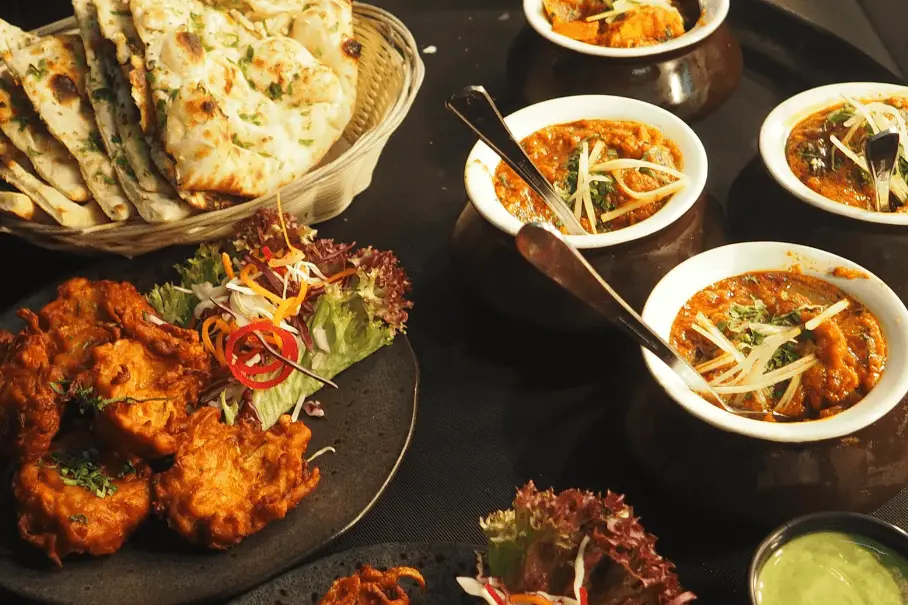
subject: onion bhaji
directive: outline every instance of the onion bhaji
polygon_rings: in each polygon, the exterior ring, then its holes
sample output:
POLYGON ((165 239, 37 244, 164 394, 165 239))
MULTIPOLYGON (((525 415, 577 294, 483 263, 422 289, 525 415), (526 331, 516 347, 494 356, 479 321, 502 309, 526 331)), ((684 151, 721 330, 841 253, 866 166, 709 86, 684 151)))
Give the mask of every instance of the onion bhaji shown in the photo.
POLYGON ((19 531, 24 540, 41 549, 58 565, 68 554, 85 553, 98 556, 115 553, 147 517, 151 510, 150 471, 148 466, 113 453, 99 453, 96 449, 79 447, 64 448, 22 465, 13 479, 13 490, 18 503, 19 531))
POLYGON ((191 416, 171 469, 154 478, 154 506, 172 528, 191 542, 218 549, 225 549, 235 545, 246 537, 259 531, 270 522, 282 518, 316 487, 320 477, 317 469, 310 470, 304 457, 312 433, 302 422, 294 422, 285 414, 270 431, 262 431, 259 424, 243 419, 232 426, 219 422, 220 410, 207 406, 191 416))
POLYGON ((391 568, 383 572, 367 564, 361 567, 354 575, 336 580, 328 592, 319 603, 319 605, 409 605, 409 598, 407 594, 399 584, 399 579, 405 577, 413 580, 424 590, 426 586, 425 580, 418 570, 408 567, 399 567, 391 568))
POLYGON ((62 413, 62 399, 52 386, 64 378, 62 371, 52 363, 53 347, 50 336, 39 329, 39 317, 27 310, 21 310, 18 315, 26 322, 26 326, 11 342, 4 345, 4 353, 0 370, 0 446, 4 455, 34 461, 46 452, 59 429, 62 413))
POLYGON ((26 323, 26 328, 11 340, 1 339, 0 390, 0 442, 13 445, 4 452, 32 461, 45 453, 59 428, 64 406, 77 393, 87 394, 86 389, 98 389, 89 398, 103 414, 104 435, 119 449, 151 457, 169 454, 175 450, 174 435, 186 420, 186 403, 194 403, 210 372, 210 359, 195 332, 168 325, 156 325, 146 318, 154 311, 132 284, 74 278, 61 285, 56 299, 35 314, 23 309, 18 314, 26 323), (129 392, 136 387, 140 393, 129 392))

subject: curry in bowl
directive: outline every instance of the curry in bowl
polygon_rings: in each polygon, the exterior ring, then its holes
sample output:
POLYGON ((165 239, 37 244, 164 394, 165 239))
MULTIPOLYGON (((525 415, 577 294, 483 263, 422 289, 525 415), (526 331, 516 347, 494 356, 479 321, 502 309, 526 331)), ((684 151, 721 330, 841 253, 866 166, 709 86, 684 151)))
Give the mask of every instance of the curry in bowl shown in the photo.
POLYGON ((551 24, 553 32, 583 43, 612 48, 633 48, 657 45, 681 36, 685 33, 682 16, 676 7, 668 0, 543 0, 544 13, 551 24))
MULTIPOLYGON (((621 229, 648 219, 662 208, 671 197, 690 183, 689 177, 681 172, 683 159, 677 146, 663 136, 660 130, 638 122, 603 120, 582 120, 543 128, 522 140, 521 144, 531 160, 555 187, 586 231, 594 235, 621 229)), ((539 221, 547 222, 566 232, 540 197, 505 163, 501 161, 495 171, 495 193, 509 213, 525 223, 539 221)))
POLYGON ((859 302, 825 281, 793 271, 768 271, 748 273, 722 280, 698 292, 682 308, 671 327, 670 342, 706 379, 718 395, 735 408, 757 412, 753 418, 774 422, 818 420, 831 417, 859 403, 880 380, 887 361, 887 345, 877 318, 859 302))
POLYGON ((816 193, 836 202, 865 210, 878 211, 873 183, 864 154, 864 145, 868 137, 894 126, 900 136, 899 156, 895 166, 890 188, 890 206, 898 212, 908 212, 908 130, 905 125, 908 114, 908 97, 894 97, 883 100, 858 100, 846 97, 845 102, 813 114, 801 122, 792 131, 786 144, 786 158, 792 171, 799 180, 816 193))

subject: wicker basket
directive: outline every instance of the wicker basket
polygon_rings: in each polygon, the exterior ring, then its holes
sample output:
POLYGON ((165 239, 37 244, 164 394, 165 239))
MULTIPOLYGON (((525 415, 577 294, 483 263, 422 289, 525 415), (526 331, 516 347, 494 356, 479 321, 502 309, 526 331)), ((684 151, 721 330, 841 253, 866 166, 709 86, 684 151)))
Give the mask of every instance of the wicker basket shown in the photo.
MULTIPOLYGON (((424 78, 424 66, 413 36, 399 20, 384 10, 370 5, 354 3, 354 29, 362 48, 354 114, 342 137, 316 169, 281 190, 282 209, 308 224, 322 222, 341 214, 351 203, 353 198, 368 187, 380 155, 393 132, 397 129, 410 109, 424 78)), ((82 230, 25 221, 6 216, 0 218, 0 232, 10 233, 45 248, 84 252, 99 251, 131 257, 174 245, 199 243, 228 235, 236 223, 261 208, 276 205, 276 195, 269 195, 222 210, 204 213, 171 223, 151 224, 135 219, 119 223, 110 223, 82 230)), ((43 35, 75 30, 75 20, 71 18, 41 28, 36 32, 43 35)))

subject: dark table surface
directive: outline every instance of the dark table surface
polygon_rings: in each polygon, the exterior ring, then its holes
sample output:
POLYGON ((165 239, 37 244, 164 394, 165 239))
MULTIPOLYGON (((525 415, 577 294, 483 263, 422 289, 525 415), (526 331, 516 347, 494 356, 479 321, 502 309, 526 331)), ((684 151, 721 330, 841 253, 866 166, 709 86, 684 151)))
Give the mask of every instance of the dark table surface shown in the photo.
MULTIPOLYGON (((570 359, 599 335, 556 340, 556 335, 542 333, 536 341, 524 325, 504 319, 479 304, 458 279, 450 252, 450 235, 465 203, 462 179, 463 162, 474 138, 442 108, 448 94, 466 84, 483 83, 493 92, 506 96, 505 60, 509 47, 524 23, 518 0, 387 0, 374 2, 397 14, 412 30, 421 48, 434 45, 438 53, 424 55, 428 78, 410 114, 385 151, 370 189, 341 217, 319 228, 328 236, 396 250, 413 279, 415 305, 409 334, 423 371, 420 416, 411 450, 384 497, 360 524, 329 548, 329 552, 383 541, 480 541, 476 518, 511 501, 515 487, 531 479, 546 486, 625 490, 632 484, 601 469, 622 466, 622 459, 604 459, 587 427, 607 422, 609 401, 622 395, 570 359)), ((891 69, 908 67, 908 53, 892 35, 888 47, 877 34, 872 20, 855 0, 773 0, 847 39, 891 69)), ((34 289, 78 270, 97 259, 40 250, 13 238, 0 236, 0 252, 17 278, 0 291, 0 305, 7 307, 34 289)), ((689 553, 680 533, 672 531, 681 521, 672 517, 673 502, 654 504, 636 485, 638 499, 648 503, 638 508, 648 529, 662 536, 661 548, 668 557, 680 559, 682 573, 700 566, 684 562, 689 553)), ((0 16, 23 26, 34 27, 69 14, 64 0, 0 0, 0 16)), ((747 547, 753 537, 735 536, 733 531, 703 527, 702 541, 747 547)), ((738 592, 705 594, 701 602, 728 605, 746 602, 746 597, 738 592)), ((630 343, 609 348, 630 358, 640 355, 630 343)))

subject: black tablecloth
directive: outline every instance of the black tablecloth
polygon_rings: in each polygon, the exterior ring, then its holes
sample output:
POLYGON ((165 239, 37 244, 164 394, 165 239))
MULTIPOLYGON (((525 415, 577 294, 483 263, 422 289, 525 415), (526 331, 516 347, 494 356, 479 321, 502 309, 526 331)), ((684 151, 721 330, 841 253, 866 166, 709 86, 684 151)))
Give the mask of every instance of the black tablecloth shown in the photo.
MULTIPOLYGON (((388 0, 375 2, 397 14, 412 30, 421 48, 435 46, 437 52, 424 55, 428 75, 424 88, 405 123, 385 151, 370 189, 343 215, 320 228, 325 235, 396 250, 413 279, 416 305, 408 331, 421 365, 422 379, 419 418, 411 449, 386 494, 360 524, 330 547, 330 551, 385 541, 480 541, 476 518, 511 501, 515 487, 533 479, 538 485, 626 491, 648 529, 661 536, 660 551, 678 561, 685 583, 702 593, 702 602, 732 605, 748 601, 742 585, 754 536, 737 534, 733 528, 705 525, 691 533, 688 520, 673 502, 648 497, 647 490, 625 474, 626 460, 602 441, 608 439, 613 412, 635 385, 603 382, 601 368, 610 363, 641 363, 637 349, 629 343, 610 347, 608 360, 581 354, 582 350, 595 350, 599 338, 620 338, 613 334, 593 333, 570 337, 541 331, 513 322, 480 306, 459 280, 450 253, 450 235, 465 202, 462 179, 464 158, 475 139, 442 107, 446 96, 464 85, 482 83, 496 96, 507 97, 505 63, 507 51, 525 22, 517 0, 388 0)), ((20 276, 0 291, 0 305, 9 306, 28 291, 94 261, 74 255, 44 252, 6 236, 0 239, 0 253, 20 276)), ((25 26, 36 26, 66 15, 66 1, 2 0, 0 15, 25 26)), ((854 43, 865 48, 867 40, 856 39, 854 43)))

